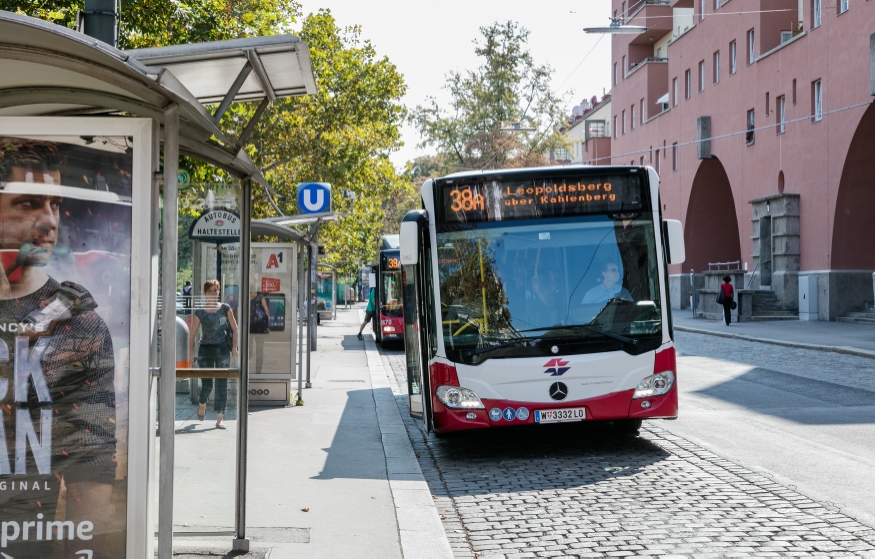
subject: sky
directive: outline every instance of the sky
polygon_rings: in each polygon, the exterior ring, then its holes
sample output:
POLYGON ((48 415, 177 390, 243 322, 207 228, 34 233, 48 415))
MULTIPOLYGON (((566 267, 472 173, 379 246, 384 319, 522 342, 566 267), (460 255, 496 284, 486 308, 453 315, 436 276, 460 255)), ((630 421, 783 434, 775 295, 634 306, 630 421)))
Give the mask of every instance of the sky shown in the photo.
MULTIPOLYGON (((582 32, 583 27, 608 25, 611 5, 608 0, 585 0, 574 2, 547 0, 536 2, 481 0, 442 0, 438 2, 419 2, 407 0, 300 0, 304 14, 328 7, 340 26, 359 24, 362 28, 362 36, 373 44, 378 54, 387 56, 404 76, 408 89, 403 101, 410 108, 423 103, 429 95, 434 95, 445 107, 449 98, 442 89, 445 75, 451 70, 462 71, 476 68, 478 64, 472 40, 480 36, 479 28, 497 21, 516 20, 530 31, 529 49, 536 64, 548 64, 554 69, 553 86, 567 101, 568 112, 583 100, 610 90, 610 36, 592 35, 582 32)), ((391 157, 398 168, 416 156, 434 150, 417 148, 420 139, 414 127, 405 125, 402 131, 405 146, 391 157)))

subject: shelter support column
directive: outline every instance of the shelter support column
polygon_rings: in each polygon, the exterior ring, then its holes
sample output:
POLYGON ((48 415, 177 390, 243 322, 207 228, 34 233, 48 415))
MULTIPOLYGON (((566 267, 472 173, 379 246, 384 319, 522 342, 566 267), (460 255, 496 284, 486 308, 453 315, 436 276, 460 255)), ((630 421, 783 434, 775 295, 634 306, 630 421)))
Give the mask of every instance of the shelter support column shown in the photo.
POLYGON ((178 229, 178 170, 179 148, 179 106, 174 104, 165 111, 164 136, 164 160, 163 173, 164 183, 162 241, 161 251, 162 271, 161 353, 160 360, 161 380, 159 384, 159 432, 160 440, 159 483, 159 531, 158 553, 159 559, 171 559, 173 554, 174 455, 176 384, 175 380, 176 362, 176 317, 175 312, 178 229))
POLYGON ((248 178, 242 182, 240 211, 241 219, 240 242, 241 289, 240 294, 240 318, 238 327, 240 383, 238 392, 237 481, 236 512, 236 537, 232 546, 235 551, 249 551, 249 541, 246 537, 246 501, 249 381, 250 302, 251 228, 251 200, 252 180, 248 178))

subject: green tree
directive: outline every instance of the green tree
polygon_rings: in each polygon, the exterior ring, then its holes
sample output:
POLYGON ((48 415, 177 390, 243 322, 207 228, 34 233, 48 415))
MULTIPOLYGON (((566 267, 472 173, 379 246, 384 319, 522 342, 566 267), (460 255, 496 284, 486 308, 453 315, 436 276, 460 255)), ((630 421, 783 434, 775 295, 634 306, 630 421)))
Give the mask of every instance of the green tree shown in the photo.
MULTIPOLYGON (((348 214, 335 223, 326 224, 321 230, 320 241, 326 248, 326 260, 336 265, 342 273, 353 274, 359 262, 369 260, 384 223, 385 209, 391 199, 408 197, 414 188, 412 182, 393 167, 389 155, 401 146, 400 127, 407 115, 401 99, 406 90, 402 75, 387 58, 379 56, 371 43, 361 38, 361 28, 357 26, 342 28, 337 25, 329 10, 321 10, 304 18, 299 36, 308 43, 318 89, 315 95, 279 100, 266 113, 262 120, 265 124, 254 135, 248 154, 261 166, 272 166, 267 176, 281 198, 280 205, 284 213, 296 214, 296 184, 315 180, 332 183, 335 211, 348 214), (355 200, 343 198, 341 192, 355 192, 355 200)), ((265 197, 254 202, 255 215, 264 216, 273 213, 265 197)), ((233 125, 243 126, 246 119, 240 118, 233 125)))
POLYGON ((515 22, 509 21, 479 28, 482 36, 474 41, 476 55, 483 61, 477 69, 463 72, 452 71, 447 75, 445 88, 450 94, 450 106, 444 109, 433 96, 413 111, 412 120, 423 139, 419 147, 434 147, 447 161, 451 161, 456 170, 537 165, 546 163, 545 155, 550 149, 564 146, 564 141, 557 129, 562 122, 564 103, 550 88, 550 79, 553 72, 549 65, 536 65, 527 47, 529 31, 515 22), (517 127, 518 131, 506 130, 517 127))
MULTIPOLYGON (((300 9, 299 3, 292 0, 122 0, 119 48, 139 48, 229 39, 289 32, 300 9)), ((0 0, 0 9, 51 21, 70 28, 75 28, 77 13, 84 8, 84 0, 58 0, 51 2, 43 0, 0 0)))

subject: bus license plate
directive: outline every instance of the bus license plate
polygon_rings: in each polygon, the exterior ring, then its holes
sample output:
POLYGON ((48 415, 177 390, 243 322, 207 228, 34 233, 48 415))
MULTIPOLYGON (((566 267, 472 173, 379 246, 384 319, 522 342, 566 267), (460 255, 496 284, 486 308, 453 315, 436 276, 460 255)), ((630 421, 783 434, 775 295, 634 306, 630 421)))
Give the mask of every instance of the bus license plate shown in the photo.
POLYGON ((534 418, 535 423, 545 423, 562 422, 581 421, 586 419, 586 409, 582 407, 580 408, 573 408, 559 409, 535 411, 534 418))

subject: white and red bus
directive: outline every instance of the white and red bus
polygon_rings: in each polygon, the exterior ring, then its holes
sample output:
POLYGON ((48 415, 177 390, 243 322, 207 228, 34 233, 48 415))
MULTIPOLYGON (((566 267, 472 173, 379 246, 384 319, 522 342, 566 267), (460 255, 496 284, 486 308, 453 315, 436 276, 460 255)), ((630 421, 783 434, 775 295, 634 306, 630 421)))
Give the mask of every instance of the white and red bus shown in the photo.
POLYGON ((469 429, 571 421, 610 421, 622 432, 637 432, 643 419, 676 418, 678 411, 675 354, 669 302, 667 266, 685 260, 681 222, 661 219, 657 173, 650 167, 565 166, 460 173, 425 182, 420 192, 424 209, 407 213, 400 227, 400 250, 404 287, 404 322, 410 411, 438 434, 469 429))
POLYGON ((375 310, 372 327, 375 334, 376 341, 381 343, 399 341, 403 339, 403 313, 401 303, 402 291, 400 258, 399 251, 399 235, 383 235, 377 245, 378 263, 372 268, 375 275, 375 310))

